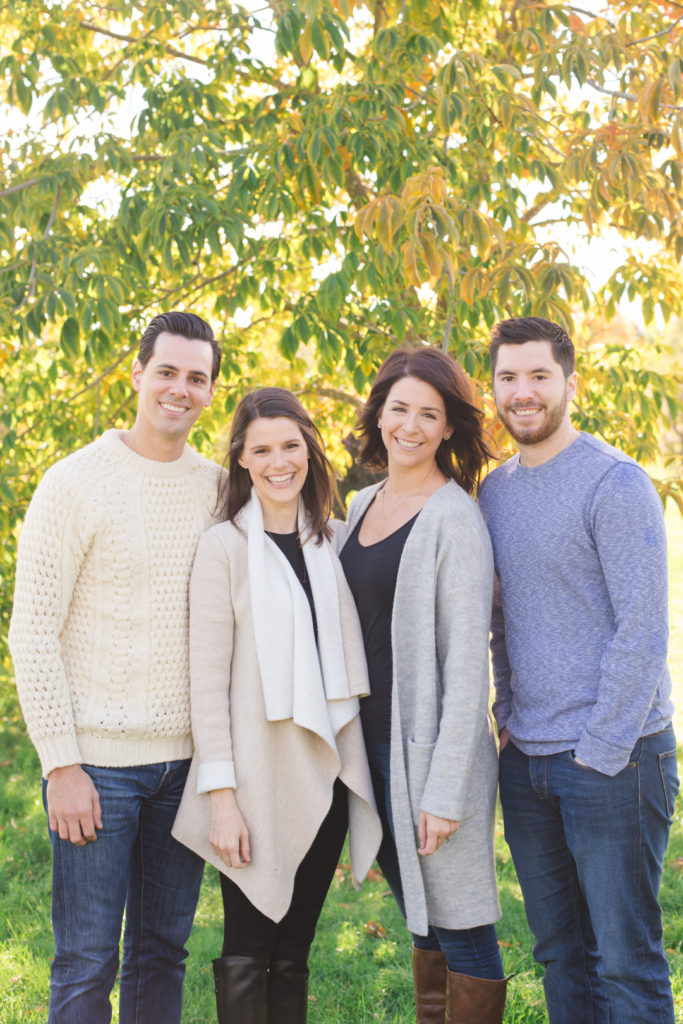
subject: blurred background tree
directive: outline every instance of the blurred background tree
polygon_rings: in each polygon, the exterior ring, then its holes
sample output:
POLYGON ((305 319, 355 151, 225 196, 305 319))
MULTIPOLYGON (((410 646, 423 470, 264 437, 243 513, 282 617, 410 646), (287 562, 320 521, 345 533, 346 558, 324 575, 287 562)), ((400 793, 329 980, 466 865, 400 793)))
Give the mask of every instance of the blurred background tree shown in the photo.
POLYGON ((137 337, 152 314, 166 308, 189 308, 209 318, 222 337, 226 361, 214 406, 192 439, 211 454, 238 398, 247 388, 274 380, 301 393, 321 424, 340 468, 350 462, 342 443, 377 364, 397 342, 426 343, 454 351, 475 381, 488 411, 486 336, 496 318, 534 314, 558 320, 575 332, 582 377, 575 422, 621 446, 652 467, 662 494, 681 502, 679 333, 665 338, 662 328, 681 307, 683 242, 683 5, 657 0, 599 2, 590 9, 531 0, 250 0, 67 2, 17 0, 0 6, 0 78, 5 126, 0 145, 0 524, 3 570, 0 617, 5 622, 10 602, 14 540, 29 496, 47 465, 112 426, 129 424, 135 407, 128 375, 137 337), (623 258, 598 286, 584 264, 593 238, 618 236, 623 258), (623 299, 640 300, 644 327, 637 331, 616 316, 623 299))

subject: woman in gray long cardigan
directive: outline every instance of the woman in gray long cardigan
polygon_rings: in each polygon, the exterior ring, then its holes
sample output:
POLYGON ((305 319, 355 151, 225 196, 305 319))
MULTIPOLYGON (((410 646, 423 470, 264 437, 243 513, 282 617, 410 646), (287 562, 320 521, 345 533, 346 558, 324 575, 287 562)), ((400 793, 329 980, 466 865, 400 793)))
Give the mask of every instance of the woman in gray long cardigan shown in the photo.
POLYGON ((418 1024, 498 1024, 503 1020, 506 986, 494 923, 500 916, 492 848, 498 757, 488 709, 488 641, 493 575, 492 552, 485 524, 472 497, 488 454, 482 433, 480 412, 472 405, 468 381, 457 363, 435 348, 402 348, 392 353, 381 367, 359 424, 362 463, 389 471, 385 481, 362 490, 351 504, 341 560, 359 611, 369 669, 371 696, 362 702, 361 715, 375 794, 385 830, 378 861, 413 934, 413 968, 418 1024))

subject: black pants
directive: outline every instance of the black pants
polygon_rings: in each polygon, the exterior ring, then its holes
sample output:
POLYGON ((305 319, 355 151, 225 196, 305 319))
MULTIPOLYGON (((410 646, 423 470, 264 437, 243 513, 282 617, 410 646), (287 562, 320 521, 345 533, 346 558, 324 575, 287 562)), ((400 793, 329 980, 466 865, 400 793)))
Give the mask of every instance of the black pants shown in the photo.
POLYGON ((317 923, 340 857, 348 825, 348 795, 346 787, 338 778, 334 785, 332 805, 312 844, 297 870, 290 906, 283 918, 277 923, 256 909, 233 881, 221 873, 220 877, 225 918, 222 956, 267 957, 273 959, 305 960, 314 937, 317 923))

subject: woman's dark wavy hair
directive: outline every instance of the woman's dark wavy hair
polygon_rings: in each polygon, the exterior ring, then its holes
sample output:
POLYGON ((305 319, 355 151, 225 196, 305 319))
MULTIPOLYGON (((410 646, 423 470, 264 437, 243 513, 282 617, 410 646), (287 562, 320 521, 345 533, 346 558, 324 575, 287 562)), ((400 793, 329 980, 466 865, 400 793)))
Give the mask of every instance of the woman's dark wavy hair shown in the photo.
POLYGON ((378 421, 390 390, 397 381, 404 377, 414 377, 431 385, 441 396, 444 402, 447 422, 452 429, 451 436, 441 442, 436 454, 436 464, 446 478, 455 480, 467 493, 474 495, 483 469, 492 455, 486 442, 482 424, 483 414, 473 403, 471 387, 464 371, 455 360, 438 349, 427 347, 404 347, 395 349, 380 367, 363 412, 356 426, 361 442, 360 462, 374 469, 387 469, 387 456, 378 421))
POLYGON ((335 500, 339 500, 336 482, 331 465, 325 454, 323 441, 308 412, 292 393, 281 387, 265 387, 247 394, 238 405, 232 421, 229 450, 223 465, 229 473, 219 493, 218 512, 223 518, 233 522, 250 497, 252 485, 249 473, 238 461, 244 450, 247 429, 251 423, 260 418, 272 419, 282 417, 292 420, 300 429, 308 449, 309 469, 301 494, 309 518, 311 534, 317 537, 318 544, 330 536, 329 521, 335 500))

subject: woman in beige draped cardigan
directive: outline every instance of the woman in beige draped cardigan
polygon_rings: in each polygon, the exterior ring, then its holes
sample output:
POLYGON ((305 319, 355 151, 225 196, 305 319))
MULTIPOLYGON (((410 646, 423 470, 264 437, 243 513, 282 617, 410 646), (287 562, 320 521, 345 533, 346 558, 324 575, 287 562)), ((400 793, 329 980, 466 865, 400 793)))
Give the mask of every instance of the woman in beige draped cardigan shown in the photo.
POLYGON ((214 966, 219 1024, 302 1024, 306 1018, 309 946, 349 827, 353 878, 362 879, 371 865, 381 837, 358 716, 358 696, 369 691, 362 639, 353 599, 329 539, 333 481, 319 436, 299 400, 282 388, 263 388, 243 398, 235 414, 230 442, 228 480, 223 496, 226 521, 206 532, 200 540, 190 586, 190 640, 192 720, 196 752, 173 835, 220 869, 225 918, 223 951, 214 966))

